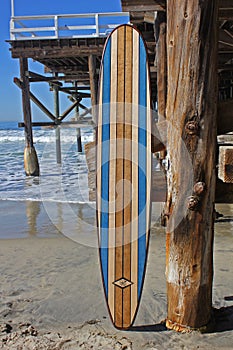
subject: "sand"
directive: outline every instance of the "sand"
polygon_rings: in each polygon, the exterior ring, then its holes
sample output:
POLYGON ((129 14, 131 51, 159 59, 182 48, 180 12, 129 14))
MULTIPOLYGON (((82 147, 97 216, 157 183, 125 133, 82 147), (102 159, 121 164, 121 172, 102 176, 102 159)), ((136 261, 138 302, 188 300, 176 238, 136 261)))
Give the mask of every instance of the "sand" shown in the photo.
MULTIPOLYGON (((134 325, 130 331, 118 331, 110 323, 104 299, 100 275, 97 249, 63 236, 46 215, 42 206, 34 221, 31 212, 29 221, 24 218, 29 203, 0 203, 0 210, 4 205, 8 210, 8 214, 1 214, 1 221, 0 236, 5 237, 0 240, 0 267, 1 271, 0 290, 0 349, 34 350, 83 349, 124 350, 131 349, 135 350, 176 349, 233 349, 233 206, 223 205, 216 208, 225 215, 217 220, 215 227, 215 236, 214 255, 215 273, 213 291, 213 305, 215 309, 216 323, 215 329, 212 333, 202 334, 195 332, 188 334, 180 334, 166 330, 162 322, 166 317, 165 242, 164 230, 153 222, 147 272, 140 308, 134 325), (13 208, 18 208, 18 220, 10 219, 13 208), (6 238, 6 226, 10 230, 16 229, 6 238), (17 238, 17 221, 21 239, 17 238)), ((88 233, 95 241, 95 230, 91 228, 88 233)), ((83 210, 84 216, 89 214, 83 210)))

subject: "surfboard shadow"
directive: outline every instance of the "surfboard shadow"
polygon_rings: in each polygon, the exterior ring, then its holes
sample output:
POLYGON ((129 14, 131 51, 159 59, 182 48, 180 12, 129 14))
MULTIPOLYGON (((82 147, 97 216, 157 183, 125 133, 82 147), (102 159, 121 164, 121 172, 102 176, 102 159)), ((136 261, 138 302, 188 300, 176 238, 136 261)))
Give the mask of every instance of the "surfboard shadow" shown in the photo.
POLYGON ((137 332, 159 332, 168 331, 168 330, 165 325, 165 323, 160 323, 158 324, 147 325, 131 326, 128 330, 128 331, 137 332))

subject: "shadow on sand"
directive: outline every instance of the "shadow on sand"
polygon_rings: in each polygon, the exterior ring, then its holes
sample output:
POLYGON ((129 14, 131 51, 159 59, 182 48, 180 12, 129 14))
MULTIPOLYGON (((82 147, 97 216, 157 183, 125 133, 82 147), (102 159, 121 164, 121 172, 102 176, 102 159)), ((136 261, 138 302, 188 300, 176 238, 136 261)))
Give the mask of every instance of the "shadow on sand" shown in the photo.
MULTIPOLYGON (((233 329, 233 305, 228 307, 223 307, 219 309, 214 309, 215 326, 213 332, 219 332, 232 331, 233 329)), ((228 296, 224 298, 224 299, 228 301, 233 301, 233 296, 228 296)))
POLYGON ((128 330, 128 331, 139 332, 158 332, 167 331, 167 329, 165 325, 165 322, 160 322, 162 323, 150 325, 134 326, 130 327, 128 330))
MULTIPOLYGON (((233 329, 233 305, 228 307, 223 307, 219 309, 213 309, 214 322, 210 327, 205 333, 216 333, 221 332, 232 331, 233 329)), ((160 332, 169 331, 166 327, 165 322, 160 322, 162 323, 150 325, 134 326, 133 326, 128 329, 128 331, 137 332, 160 332)), ((226 296, 224 299, 227 301, 233 301, 233 296, 226 296)))
POLYGON ((224 223, 222 222, 226 223, 230 223, 233 222, 233 217, 222 217, 215 220, 216 223, 224 223))

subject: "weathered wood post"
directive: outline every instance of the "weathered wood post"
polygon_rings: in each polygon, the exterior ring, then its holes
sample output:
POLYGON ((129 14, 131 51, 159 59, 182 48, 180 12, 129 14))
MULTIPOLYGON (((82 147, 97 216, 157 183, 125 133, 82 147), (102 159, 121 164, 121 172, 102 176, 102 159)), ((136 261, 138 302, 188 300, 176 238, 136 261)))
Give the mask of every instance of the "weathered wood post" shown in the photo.
MULTIPOLYGON (((167 51, 166 42, 166 11, 157 11, 155 17, 155 30, 156 52, 156 56, 155 63, 157 67, 157 87, 158 121, 158 125, 159 129, 164 125, 166 129, 165 117, 166 119, 166 107, 167 85, 167 54, 166 49, 167 51)), ((160 161, 166 158, 166 149, 160 149, 160 161)), ((163 140, 163 142, 166 141, 164 137, 164 133, 161 133, 161 137, 163 140)), ((162 216, 162 221, 166 222, 166 218, 162 216)))
MULTIPOLYGON (((78 152, 82 152, 82 146, 81 133, 81 129, 79 128, 76 129, 77 143, 77 148, 78 152)), ((79 119, 79 105, 77 104, 75 108, 75 118, 77 122, 79 119)), ((76 100, 78 100, 78 96, 77 81, 75 81, 74 85, 76 89, 76 100)))
MULTIPOLYGON (((81 129, 79 128, 76 129, 77 142, 77 146, 78 152, 82 152, 82 146, 81 133, 81 129)), ((78 122, 79 118, 79 108, 78 104, 75 108, 75 113, 76 117, 75 117, 78 122)))
POLYGON ((97 102, 97 97, 98 81, 96 73, 96 57, 93 55, 89 55, 88 58, 89 75, 90 81, 91 100, 92 106, 92 116, 93 122, 96 122, 95 117, 95 110, 97 102))
POLYGON ((214 227, 213 214, 215 198, 215 170, 217 91, 217 23, 218 1, 206 0, 167 0, 167 65, 168 69, 166 118, 168 123, 168 136, 167 146, 169 167, 168 172, 168 199, 169 217, 167 229, 167 264, 166 268, 168 303, 167 327, 179 331, 187 331, 207 326, 211 319, 212 301, 213 255, 213 233, 214 227), (189 154, 192 168, 193 179, 186 178, 188 164, 183 152, 181 138, 189 154), (193 181, 191 196, 187 199, 188 187, 191 179, 193 181), (183 210, 182 219, 178 218, 183 210))
POLYGON ((39 176, 39 164, 37 154, 33 144, 32 122, 31 117, 30 94, 29 82, 28 75, 28 62, 27 58, 20 58, 20 74, 22 97, 22 102, 24 119, 25 141, 24 160, 24 164, 25 172, 27 176, 39 176))
POLYGON ((167 65, 166 42, 166 13, 159 11, 156 13, 155 24, 155 30, 156 50, 156 54, 157 76, 157 93, 158 111, 158 115, 159 121, 165 118, 166 105, 167 85, 167 65))
MULTIPOLYGON (((56 160, 58 164, 61 164, 61 144, 60 133, 60 129, 59 125, 55 127, 56 145, 56 160)), ((59 88, 57 85, 53 85, 54 97, 54 113, 57 121, 59 118, 60 113, 59 98, 59 88)))

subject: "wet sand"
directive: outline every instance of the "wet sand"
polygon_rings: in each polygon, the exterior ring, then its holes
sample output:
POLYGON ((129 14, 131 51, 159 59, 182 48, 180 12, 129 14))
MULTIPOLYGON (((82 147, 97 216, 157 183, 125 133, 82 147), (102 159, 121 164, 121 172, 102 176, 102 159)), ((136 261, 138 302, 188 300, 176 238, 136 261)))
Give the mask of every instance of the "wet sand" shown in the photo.
POLYGON ((165 244, 165 232, 153 221, 147 273, 140 308, 133 328, 128 331, 117 331, 110 323, 104 299, 99 269, 98 254, 96 247, 96 235, 94 223, 94 212, 90 206, 66 208, 62 205, 51 205, 49 210, 40 203, 12 202, 0 201, 0 238, 0 267, 1 271, 0 294, 0 349, 36 349, 40 350, 71 349, 123 349, 143 350, 168 349, 233 349, 233 206, 225 205, 218 206, 217 211, 225 215, 217 220, 215 227, 214 262, 215 270, 213 293, 213 305, 216 310, 216 326, 214 332, 206 334, 194 332, 190 334, 179 334, 167 330, 161 322, 166 316, 165 244), (75 227, 71 228, 72 235, 64 236, 60 231, 66 231, 70 221, 75 214, 83 220, 76 219, 76 231, 85 229, 87 238, 72 231, 75 227), (8 210, 3 214, 3 208, 8 210))

